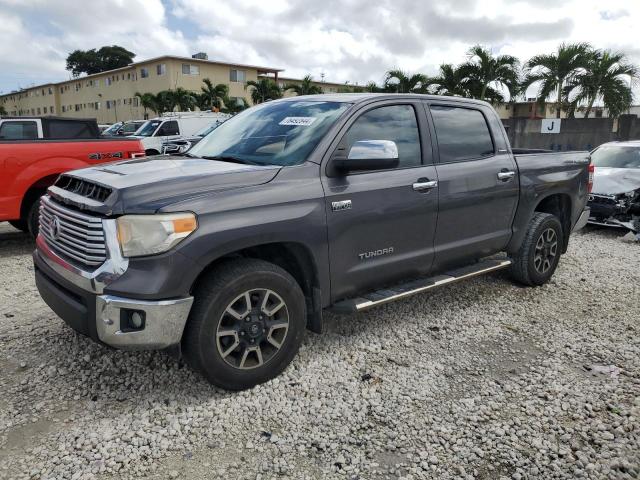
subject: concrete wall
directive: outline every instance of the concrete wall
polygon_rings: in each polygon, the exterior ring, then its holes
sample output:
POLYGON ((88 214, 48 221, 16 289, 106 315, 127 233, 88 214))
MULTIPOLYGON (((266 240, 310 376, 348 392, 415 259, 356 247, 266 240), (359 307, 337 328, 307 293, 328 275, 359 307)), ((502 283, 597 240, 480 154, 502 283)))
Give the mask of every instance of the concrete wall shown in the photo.
POLYGON ((541 126, 542 120, 538 119, 512 118, 502 120, 507 130, 512 147, 517 148, 535 148, 559 151, 580 150, 590 150, 604 143, 617 140, 640 140, 640 119, 635 115, 622 115, 619 119, 603 118, 562 119, 560 133, 555 134, 549 133, 541 133, 541 126))

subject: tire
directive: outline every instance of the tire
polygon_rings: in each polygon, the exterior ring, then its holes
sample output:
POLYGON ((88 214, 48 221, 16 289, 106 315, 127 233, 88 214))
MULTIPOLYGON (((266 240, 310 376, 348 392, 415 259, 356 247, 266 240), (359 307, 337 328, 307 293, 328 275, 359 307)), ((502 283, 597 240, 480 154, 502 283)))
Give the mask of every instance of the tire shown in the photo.
POLYGON ((535 212, 526 232, 525 237, 517 253, 513 256, 510 271, 512 278, 519 283, 529 286, 539 286, 549 281, 556 269, 561 256, 563 241, 563 233, 561 223, 557 217, 547 213, 535 212))
POLYGON ((38 234, 39 228, 39 216, 40 200, 40 196, 38 196, 29 208, 26 219, 27 224, 29 233, 35 238, 38 234))
POLYGON ((29 229, 27 223, 23 220, 12 220, 8 222, 8 223, 15 228, 23 232, 28 233, 29 233, 29 229))
POLYGON ((299 285, 291 275, 281 268, 268 262, 254 259, 235 259, 224 263, 206 275, 198 284, 194 293, 195 298, 183 336, 182 346, 187 364, 204 375, 210 383, 228 390, 244 390, 269 380, 280 374, 294 358, 302 341, 306 324, 306 308, 305 299, 299 285))
POLYGON ((147 157, 150 156, 160 155, 158 154, 161 153, 154 149, 150 149, 145 151, 145 154, 147 157))

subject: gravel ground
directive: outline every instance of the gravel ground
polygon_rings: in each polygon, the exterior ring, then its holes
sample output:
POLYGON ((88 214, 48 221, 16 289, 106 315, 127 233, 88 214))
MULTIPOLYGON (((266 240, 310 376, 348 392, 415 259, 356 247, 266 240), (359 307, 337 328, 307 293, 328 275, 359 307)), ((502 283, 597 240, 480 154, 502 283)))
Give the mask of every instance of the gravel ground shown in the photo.
POLYGON ((566 478, 640 478, 640 244, 621 242, 619 232, 591 229, 576 235, 551 284, 536 289, 515 287, 502 272, 350 317, 327 316, 328 332, 321 336, 309 333, 295 362, 279 378, 244 393, 218 391, 165 353, 128 353, 106 349, 72 332, 42 302, 33 283, 31 259, 32 241, 6 225, 0 227, 0 478, 253 478, 364 478, 483 478, 487 479, 566 478))

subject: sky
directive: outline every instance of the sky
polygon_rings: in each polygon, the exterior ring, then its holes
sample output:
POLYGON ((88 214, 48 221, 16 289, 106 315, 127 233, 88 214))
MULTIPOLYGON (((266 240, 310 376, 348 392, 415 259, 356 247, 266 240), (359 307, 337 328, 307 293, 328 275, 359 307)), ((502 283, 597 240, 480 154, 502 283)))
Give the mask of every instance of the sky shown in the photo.
POLYGON ((203 50, 211 59, 286 69, 282 76, 298 78, 310 73, 317 80, 323 74, 326 81, 364 84, 370 81, 381 83, 387 70, 394 68, 434 75, 441 63, 463 63, 470 45, 482 44, 497 54, 515 55, 524 61, 535 54, 552 52, 561 42, 589 41, 596 47, 622 51, 633 63, 640 64, 640 45, 637 41, 640 22, 640 0, 374 0, 147 0, 0 0, 0 93, 37 84, 67 80, 71 74, 65 70, 65 58, 71 51, 117 44, 135 52, 138 60, 169 54, 187 56, 203 50))

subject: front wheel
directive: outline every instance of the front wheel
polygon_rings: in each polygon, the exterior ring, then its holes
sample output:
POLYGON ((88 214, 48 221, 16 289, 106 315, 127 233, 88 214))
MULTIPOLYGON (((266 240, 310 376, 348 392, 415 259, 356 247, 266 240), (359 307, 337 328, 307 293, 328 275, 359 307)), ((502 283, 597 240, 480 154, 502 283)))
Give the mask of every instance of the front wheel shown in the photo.
POLYGON ((510 271, 513 278, 520 283, 530 286, 539 286, 549 281, 556 269, 560 258, 564 241, 562 227, 558 218, 552 214, 536 212, 532 218, 521 246, 517 253, 513 256, 510 271))
POLYGON ((228 390, 240 390, 250 388, 273 378, 282 372, 296 355, 304 333, 306 316, 304 295, 296 281, 283 269, 265 261, 253 259, 239 259, 226 262, 203 278, 195 292, 195 300, 185 330, 183 341, 185 357, 189 365, 203 374, 212 383, 228 390))

